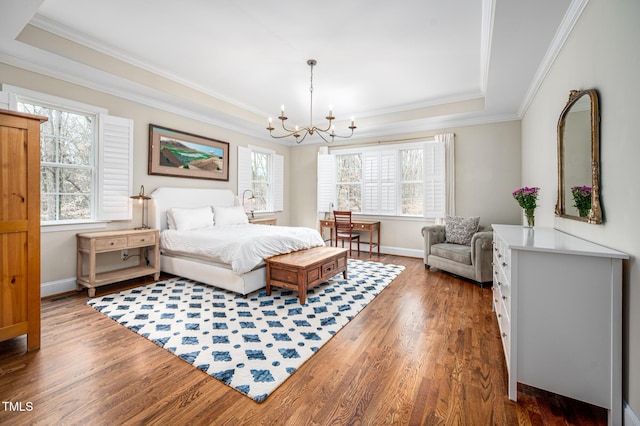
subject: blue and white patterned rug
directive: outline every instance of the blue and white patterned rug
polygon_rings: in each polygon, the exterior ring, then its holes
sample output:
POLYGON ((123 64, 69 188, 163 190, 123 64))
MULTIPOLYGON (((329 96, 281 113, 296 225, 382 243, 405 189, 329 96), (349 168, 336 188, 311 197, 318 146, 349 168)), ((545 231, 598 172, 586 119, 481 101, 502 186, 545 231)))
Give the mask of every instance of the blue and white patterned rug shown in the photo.
POLYGON ((244 297, 234 293, 181 278, 175 278, 101 297, 88 300, 90 306, 256 401, 261 402, 313 355, 403 271, 403 266, 352 259, 348 260, 348 279, 344 281, 342 272, 327 282, 308 291, 306 304, 300 305, 296 292, 273 287, 271 296, 267 296, 264 289, 244 297))

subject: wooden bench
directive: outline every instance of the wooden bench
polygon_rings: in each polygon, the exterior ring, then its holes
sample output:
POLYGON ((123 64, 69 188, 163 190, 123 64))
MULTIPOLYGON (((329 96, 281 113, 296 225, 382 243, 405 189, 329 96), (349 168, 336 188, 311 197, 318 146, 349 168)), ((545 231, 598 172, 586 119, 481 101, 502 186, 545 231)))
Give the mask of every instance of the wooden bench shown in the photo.
POLYGON ((347 280, 347 249, 322 246, 276 256, 266 259, 266 294, 270 296, 272 285, 298 291, 300 304, 305 304, 307 290, 330 279, 341 271, 347 280))

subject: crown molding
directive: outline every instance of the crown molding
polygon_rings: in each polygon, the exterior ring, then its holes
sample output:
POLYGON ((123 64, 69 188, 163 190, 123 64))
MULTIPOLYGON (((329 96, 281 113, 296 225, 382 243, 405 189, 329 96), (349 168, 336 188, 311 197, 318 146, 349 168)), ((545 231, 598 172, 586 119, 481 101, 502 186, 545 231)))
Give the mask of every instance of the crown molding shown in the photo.
POLYGON ((535 74, 518 111, 518 116, 522 118, 526 112, 549 72, 558 55, 576 24, 589 1, 590 0, 572 0, 572 1, 555 35, 542 61, 535 74))
POLYGON ((495 0, 483 0, 482 7, 481 57, 481 80, 480 85, 482 94, 486 94, 489 76, 490 55, 492 43, 492 37, 494 29, 495 7, 495 0))

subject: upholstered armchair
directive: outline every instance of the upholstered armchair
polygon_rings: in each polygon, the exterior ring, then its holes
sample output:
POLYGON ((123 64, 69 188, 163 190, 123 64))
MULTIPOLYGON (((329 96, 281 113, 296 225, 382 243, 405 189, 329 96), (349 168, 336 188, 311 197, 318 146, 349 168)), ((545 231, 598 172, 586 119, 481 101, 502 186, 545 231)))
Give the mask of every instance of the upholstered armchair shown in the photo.
POLYGON ((492 281, 492 245, 493 235, 491 227, 478 226, 477 231, 472 235, 470 245, 447 242, 446 229, 445 225, 424 226, 421 231, 424 238, 424 261, 425 267, 435 268, 476 281, 482 287, 483 283, 492 281))

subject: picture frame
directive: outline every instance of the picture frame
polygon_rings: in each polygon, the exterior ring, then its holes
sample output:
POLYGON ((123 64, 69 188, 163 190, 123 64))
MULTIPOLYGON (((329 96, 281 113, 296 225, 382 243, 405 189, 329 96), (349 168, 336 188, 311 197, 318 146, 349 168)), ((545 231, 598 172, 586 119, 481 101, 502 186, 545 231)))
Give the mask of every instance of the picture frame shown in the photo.
POLYGON ((229 181, 229 143, 153 124, 149 124, 149 142, 148 175, 156 175, 226 181, 229 181))

